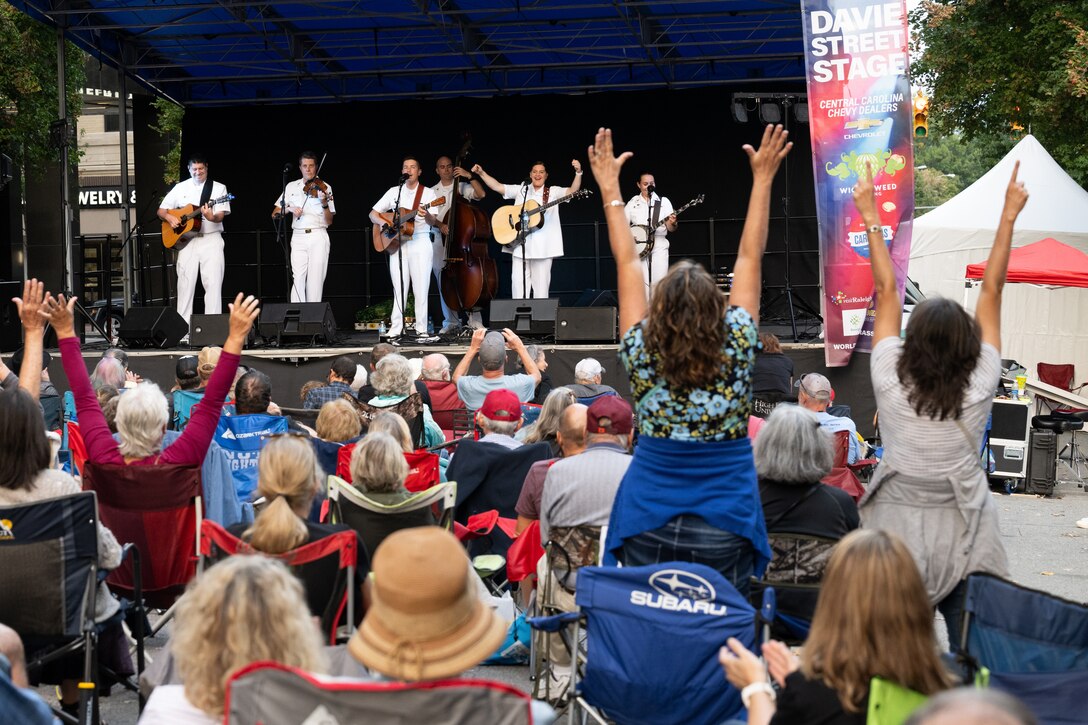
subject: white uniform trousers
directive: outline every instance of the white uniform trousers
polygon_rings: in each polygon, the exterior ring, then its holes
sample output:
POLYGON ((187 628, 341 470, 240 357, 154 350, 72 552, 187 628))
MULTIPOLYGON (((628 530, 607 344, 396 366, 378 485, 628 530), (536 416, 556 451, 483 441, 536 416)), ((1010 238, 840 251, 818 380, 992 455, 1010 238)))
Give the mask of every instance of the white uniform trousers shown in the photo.
POLYGON ((669 251, 667 246, 663 247, 659 241, 655 245, 648 258, 641 261, 644 280, 648 294, 652 292, 652 288, 664 277, 668 270, 669 264, 669 251))
POLYGON ((198 273, 204 290, 204 314, 220 314, 222 310, 222 286, 224 274, 224 241, 221 232, 213 232, 193 238, 178 254, 176 268, 178 277, 177 294, 177 307, 179 315, 189 324, 191 316, 198 273))
POLYGON ((527 281, 532 297, 540 299, 549 297, 551 270, 553 259, 529 259, 527 272, 523 281, 523 260, 520 256, 514 256, 512 262, 512 299, 528 299, 530 295, 526 294, 522 282, 527 281))
POLYGON ((456 327, 460 325, 460 320, 458 314, 449 308, 441 292, 441 273, 446 260, 444 236, 439 233, 435 232, 432 244, 432 267, 443 315, 443 327, 449 326, 456 327))
POLYGON ((327 229, 315 228, 308 233, 303 229, 293 229, 291 240, 291 263, 293 279, 291 293, 291 302, 321 302, 323 294, 323 286, 326 276, 330 245, 327 229))
POLYGON ((409 289, 414 293, 414 304, 415 328, 418 334, 427 335, 429 282, 432 272, 432 258, 433 252, 428 234, 414 237, 401 245, 397 252, 389 257, 389 268, 394 294, 394 301, 391 319, 390 337, 397 337, 403 333, 403 314, 409 289), (402 293, 401 273, 407 285, 402 293), (403 271, 399 262, 403 256, 403 271))

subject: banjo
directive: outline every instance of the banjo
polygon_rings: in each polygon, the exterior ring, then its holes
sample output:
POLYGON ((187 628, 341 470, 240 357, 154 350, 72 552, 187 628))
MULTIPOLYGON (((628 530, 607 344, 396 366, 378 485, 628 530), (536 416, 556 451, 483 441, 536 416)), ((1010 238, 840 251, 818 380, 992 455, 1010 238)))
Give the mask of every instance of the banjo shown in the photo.
MULTIPOLYGON (((661 220, 652 230, 649 224, 632 225, 631 230, 640 259, 646 259, 652 251, 654 244, 654 232, 665 225, 666 220, 661 220)), ((696 197, 678 209, 672 212, 671 216, 678 216, 691 207, 701 204, 705 199, 705 194, 701 194, 696 197)))

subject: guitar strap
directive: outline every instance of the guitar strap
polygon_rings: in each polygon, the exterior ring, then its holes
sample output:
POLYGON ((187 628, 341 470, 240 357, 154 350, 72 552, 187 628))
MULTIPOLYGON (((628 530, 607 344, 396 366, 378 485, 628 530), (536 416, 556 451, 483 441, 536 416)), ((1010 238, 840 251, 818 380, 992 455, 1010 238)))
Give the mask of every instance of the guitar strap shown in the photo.
POLYGON ((422 183, 418 183, 412 210, 414 212, 418 212, 424 187, 422 183))
POLYGON ((542 200, 542 205, 546 205, 549 201, 550 187, 546 185, 543 189, 542 200))
POLYGON ((211 198, 213 187, 213 182, 210 177, 206 181, 202 190, 198 207, 203 207, 211 198))

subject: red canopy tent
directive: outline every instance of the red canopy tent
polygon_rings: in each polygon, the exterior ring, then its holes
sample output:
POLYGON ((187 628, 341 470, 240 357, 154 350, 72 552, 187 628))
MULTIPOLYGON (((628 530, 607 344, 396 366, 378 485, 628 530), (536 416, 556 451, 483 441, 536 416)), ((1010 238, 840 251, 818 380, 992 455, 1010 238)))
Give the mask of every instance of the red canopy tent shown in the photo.
MULTIPOLYGON (((1007 278, 1008 283, 1025 283, 1051 286, 1088 288, 1088 255, 1075 248, 1062 243, 1052 238, 1047 238, 1037 242, 1011 250, 1007 278)), ((967 265, 966 279, 981 279, 987 266, 987 261, 967 265)))

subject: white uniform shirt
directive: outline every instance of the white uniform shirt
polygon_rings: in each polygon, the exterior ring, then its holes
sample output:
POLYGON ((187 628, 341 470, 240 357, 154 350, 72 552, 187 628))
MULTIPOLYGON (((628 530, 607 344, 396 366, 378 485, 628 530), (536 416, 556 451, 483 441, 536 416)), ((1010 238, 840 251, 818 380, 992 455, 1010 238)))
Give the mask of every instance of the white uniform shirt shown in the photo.
MULTIPOLYGON (((417 188, 408 189, 406 185, 403 189, 399 186, 392 186, 372 208, 379 212, 386 213, 394 211, 399 192, 401 207, 411 209, 414 205, 417 188)), ((431 227, 427 222, 417 215, 413 213, 414 225, 413 239, 425 238, 429 241, 431 233, 431 227)), ((436 197, 433 190, 428 187, 424 187, 420 201, 421 206, 433 201, 436 197)))
MULTIPOLYGON (((302 207, 303 213, 292 222, 292 229, 327 229, 322 201, 318 198, 308 196, 303 193, 304 179, 299 179, 288 183, 285 190, 287 202, 286 207, 302 207)), ((329 211, 335 214, 335 207, 334 200, 328 199, 329 211)), ((282 195, 273 205, 285 209, 282 195)), ((332 195, 332 186, 327 183, 328 189, 326 193, 330 196, 332 195)))
MULTIPOLYGON (((435 199, 441 197, 445 197, 446 201, 443 205, 434 207, 430 210, 435 217, 445 223, 449 221, 446 217, 449 209, 453 186, 452 181, 449 186, 445 186, 440 182, 431 187, 435 199)), ((469 182, 460 182, 459 189, 461 195, 463 199, 471 201, 477 199, 476 191, 469 182)))
MULTIPOLYGON (((523 253, 527 259, 546 259, 559 257, 564 254, 562 232, 559 211, 559 204, 544 212, 544 225, 527 236, 524 244, 513 250, 507 244, 503 249, 503 253, 512 253, 517 257, 522 257, 523 253)), ((521 185, 504 185, 503 198, 513 200, 519 210, 524 198, 521 185)), ((568 187, 550 186, 548 202, 553 201, 569 193, 568 187)), ((528 188, 528 198, 534 200, 539 204, 544 205, 543 194, 545 186, 538 190, 529 184, 528 188)))
MULTIPOLYGON (((657 218, 659 224, 665 220, 675 210, 668 197, 660 197, 654 192, 649 203, 639 194, 631 198, 625 206, 625 212, 630 226, 643 225, 649 225, 653 209, 653 205, 659 198, 661 203, 657 218)), ((667 235, 668 231, 665 225, 661 224, 655 231, 655 249, 660 245, 667 245, 667 235)))
MULTIPOLYGON (((180 208, 190 204, 199 206, 204 184, 198 184, 190 178, 175 185, 160 203, 160 208, 169 209, 180 208)), ((202 220, 200 230, 203 235, 223 231, 224 227, 222 222, 213 222, 206 220, 202 220)), ((227 195, 226 185, 213 181, 211 194, 209 202, 227 195)), ((213 212, 217 213, 222 212, 230 214, 230 203, 225 201, 213 206, 213 212)))

